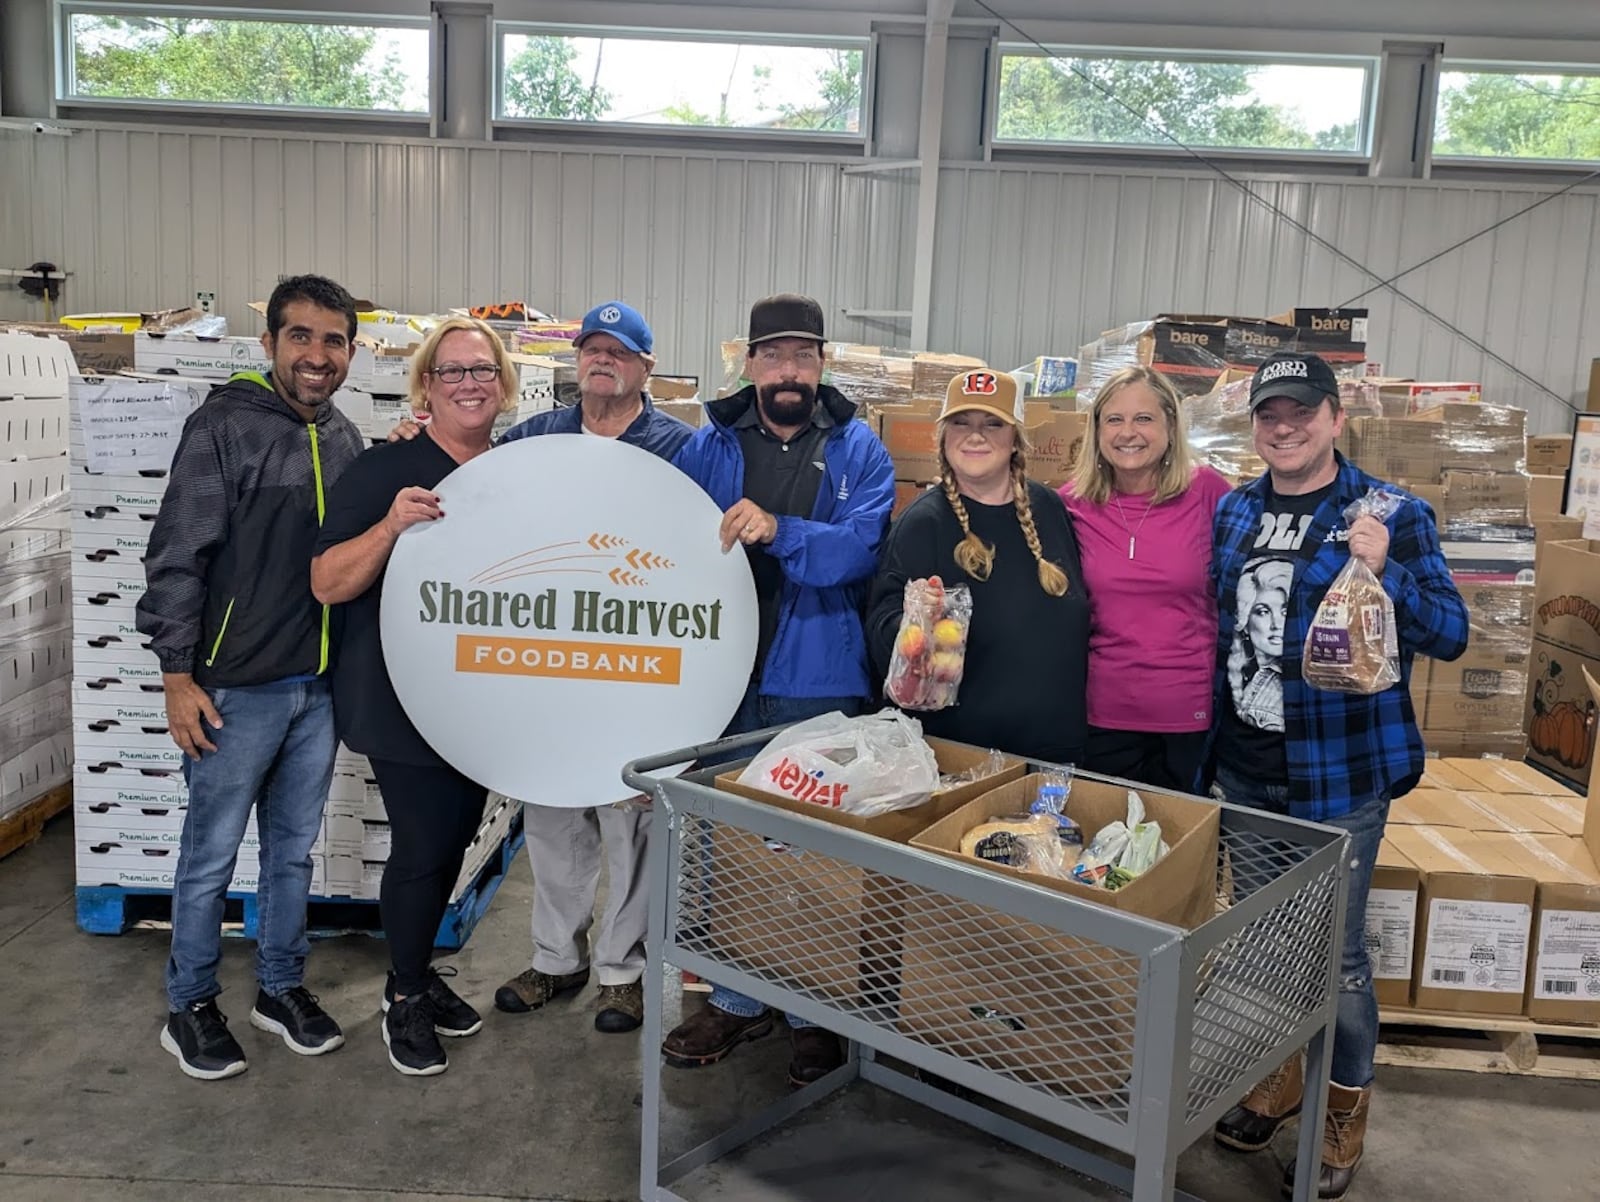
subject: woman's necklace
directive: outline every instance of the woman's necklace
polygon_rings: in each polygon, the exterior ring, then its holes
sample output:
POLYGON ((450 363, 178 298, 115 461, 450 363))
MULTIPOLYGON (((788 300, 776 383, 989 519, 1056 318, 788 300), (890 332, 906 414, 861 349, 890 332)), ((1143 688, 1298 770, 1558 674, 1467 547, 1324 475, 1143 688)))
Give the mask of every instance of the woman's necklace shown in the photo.
POLYGON ((1154 502, 1152 498, 1136 526, 1130 527, 1121 503, 1120 495, 1113 490, 1112 497, 1121 521, 1129 536, 1128 543, 1128 558, 1131 562, 1135 557, 1136 537, 1154 506, 1154 502))

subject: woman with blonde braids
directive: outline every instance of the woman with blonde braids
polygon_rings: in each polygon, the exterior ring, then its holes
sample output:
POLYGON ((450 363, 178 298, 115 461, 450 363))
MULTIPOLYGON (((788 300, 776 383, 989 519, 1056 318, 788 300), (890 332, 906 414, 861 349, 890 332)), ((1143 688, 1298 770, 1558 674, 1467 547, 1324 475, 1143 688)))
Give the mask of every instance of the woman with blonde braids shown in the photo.
POLYGON ((942 487, 924 493, 903 512, 890 529, 869 603, 867 633, 877 677, 885 677, 899 627, 906 582, 937 576, 948 586, 967 584, 974 598, 965 665, 956 705, 943 710, 916 712, 927 734, 1000 749, 1038 760, 1073 764, 1081 758, 1088 730, 1085 699, 1090 609, 1072 520, 1057 494, 1026 477, 1026 437, 1022 426, 1023 404, 1014 378, 984 369, 966 373, 950 381, 938 425, 942 487))

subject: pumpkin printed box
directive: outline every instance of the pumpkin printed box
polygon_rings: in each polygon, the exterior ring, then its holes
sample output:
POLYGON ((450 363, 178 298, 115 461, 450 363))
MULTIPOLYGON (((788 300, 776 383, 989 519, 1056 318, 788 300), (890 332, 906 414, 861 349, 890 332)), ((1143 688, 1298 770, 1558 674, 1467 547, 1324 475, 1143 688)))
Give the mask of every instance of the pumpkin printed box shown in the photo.
POLYGON ((1537 580, 1532 626, 1533 643, 1528 666, 1528 685, 1524 716, 1528 739, 1528 759, 1585 791, 1592 771, 1598 709, 1583 680, 1583 670, 1600 676, 1600 541, 1572 540, 1547 543, 1543 551, 1537 580))

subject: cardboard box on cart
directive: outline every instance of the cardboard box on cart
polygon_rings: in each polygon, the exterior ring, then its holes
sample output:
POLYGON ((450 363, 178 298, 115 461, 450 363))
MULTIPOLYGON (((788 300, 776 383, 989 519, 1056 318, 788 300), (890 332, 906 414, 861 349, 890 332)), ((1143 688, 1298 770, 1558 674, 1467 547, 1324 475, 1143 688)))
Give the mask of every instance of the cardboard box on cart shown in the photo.
MULTIPOLYGON (((936 907, 907 903, 903 917, 898 1027, 913 1038, 1018 1078, 1060 1089, 1069 1070, 1071 1091, 1108 1092, 1123 1088, 1131 1070, 1140 958, 975 904, 942 897, 936 907)), ((961 836, 983 821, 1026 811, 1042 778, 1035 774, 990 790, 913 838, 912 846, 1102 906, 1188 929, 1215 914, 1220 811, 1212 802, 1140 787, 1148 818, 1158 822, 1171 851, 1142 876, 1116 892, 982 862, 960 855, 961 836)), ((1103 825, 1126 816, 1128 788, 1080 777, 1073 781, 1068 810, 1090 839, 1103 825)))
MULTIPOLYGON (((888 881, 857 866, 766 840, 750 832, 719 824, 711 839, 708 889, 714 890, 718 879, 741 882, 740 905, 718 905, 713 897, 708 919, 710 935, 722 953, 755 969, 776 969, 798 987, 850 999, 871 988, 896 954, 897 932, 886 922, 888 881), (822 945, 806 933, 828 927, 831 937, 822 945)), ((1000 774, 937 792, 922 805, 873 817, 860 817, 739 783, 742 764, 715 777, 715 788, 785 811, 900 844, 985 791, 1023 774, 1022 760, 1007 756, 1000 774)), ((929 738, 942 775, 977 768, 990 754, 988 750, 929 738)))

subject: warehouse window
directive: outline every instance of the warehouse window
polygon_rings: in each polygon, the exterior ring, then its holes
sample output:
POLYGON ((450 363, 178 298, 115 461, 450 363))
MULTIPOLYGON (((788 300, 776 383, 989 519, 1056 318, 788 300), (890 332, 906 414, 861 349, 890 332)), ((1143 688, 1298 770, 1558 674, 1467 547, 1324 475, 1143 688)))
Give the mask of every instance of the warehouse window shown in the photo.
POLYGON ((1600 69, 1518 64, 1447 62, 1441 71, 1433 149, 1436 156, 1482 157, 1577 161, 1600 161, 1600 69))
POLYGON ((132 5, 61 5, 58 9, 63 55, 59 98, 69 102, 120 102, 216 106, 247 106, 371 113, 427 114, 429 106, 429 31, 427 23, 396 18, 379 20, 251 11, 249 19, 219 18, 209 9, 132 5))
POLYGON ((498 118, 514 120, 611 123, 829 134, 853 138, 862 137, 867 40, 745 41, 734 35, 718 38, 661 31, 629 31, 502 25, 498 31, 498 118))
POLYGON ((993 131, 996 143, 1089 145, 1103 147, 1171 146, 1174 140, 1190 147, 1286 152, 1366 154, 1376 62, 1366 58, 1282 60, 1064 48, 1047 55, 1021 46, 1000 47, 993 131))

